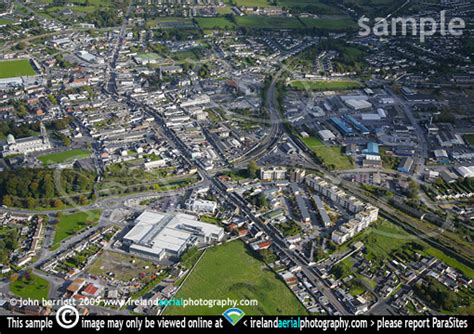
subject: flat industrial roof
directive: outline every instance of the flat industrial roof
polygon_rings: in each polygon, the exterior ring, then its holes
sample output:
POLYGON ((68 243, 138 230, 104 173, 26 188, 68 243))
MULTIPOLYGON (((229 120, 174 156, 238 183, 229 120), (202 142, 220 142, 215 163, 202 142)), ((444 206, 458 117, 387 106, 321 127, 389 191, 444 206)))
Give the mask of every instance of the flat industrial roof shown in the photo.
POLYGON ((182 213, 174 213, 170 214, 151 211, 146 210, 137 218, 135 226, 125 235, 124 239, 132 243, 129 249, 139 250, 150 253, 159 254, 164 250, 178 252, 183 249, 191 238, 196 235, 202 235, 207 236, 220 234, 223 230, 221 227, 211 224, 201 222, 194 216, 182 213))

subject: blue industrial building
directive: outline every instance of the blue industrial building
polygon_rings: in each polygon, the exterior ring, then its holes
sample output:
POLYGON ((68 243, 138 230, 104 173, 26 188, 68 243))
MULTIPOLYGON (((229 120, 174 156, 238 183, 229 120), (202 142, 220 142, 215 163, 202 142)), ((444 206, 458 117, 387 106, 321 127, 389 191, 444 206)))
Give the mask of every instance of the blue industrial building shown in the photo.
POLYGON ((354 118, 353 116, 349 115, 345 115, 345 117, 358 131, 364 135, 369 135, 370 133, 369 129, 363 124, 359 121, 354 118))
POLYGON ((363 151, 364 154, 375 155, 379 155, 379 146, 378 144, 373 142, 369 142, 367 145, 367 148, 364 150, 363 151))
POLYGON ((341 119, 337 117, 332 117, 330 120, 335 126, 338 130, 344 136, 352 136, 354 135, 354 131, 352 127, 351 127, 345 122, 341 119))

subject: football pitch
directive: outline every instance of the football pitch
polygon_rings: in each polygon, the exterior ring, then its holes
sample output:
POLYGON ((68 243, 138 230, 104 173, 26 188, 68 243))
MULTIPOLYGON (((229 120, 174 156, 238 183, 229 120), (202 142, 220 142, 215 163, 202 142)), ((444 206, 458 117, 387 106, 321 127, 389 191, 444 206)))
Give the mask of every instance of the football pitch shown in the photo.
POLYGON ((33 68, 28 59, 19 59, 17 60, 0 61, 0 79, 6 78, 10 78, 22 76, 30 76, 37 75, 33 68))

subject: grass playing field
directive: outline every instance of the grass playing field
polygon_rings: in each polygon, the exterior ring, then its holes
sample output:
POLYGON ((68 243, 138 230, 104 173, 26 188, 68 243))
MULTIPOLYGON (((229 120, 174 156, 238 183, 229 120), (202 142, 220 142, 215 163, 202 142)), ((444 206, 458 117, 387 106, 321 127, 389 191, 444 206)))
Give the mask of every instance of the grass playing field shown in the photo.
MULTIPOLYGON (((208 299, 224 299, 229 298, 237 300, 246 299, 254 299, 258 301, 258 306, 238 306, 247 314, 275 315, 284 314, 307 314, 306 310, 284 283, 260 261, 254 257, 241 241, 234 241, 227 244, 210 249, 196 266, 177 294, 175 298, 208 299)), ((189 306, 185 308, 173 306, 166 309, 166 314, 173 315, 220 315, 226 308, 216 307, 210 308, 206 306, 189 306)))
POLYGON ((70 150, 68 151, 67 151, 56 153, 49 154, 38 157, 39 160, 45 165, 60 163, 73 160, 75 159, 78 160, 87 158, 90 154, 90 152, 85 150, 70 150))
POLYGON ((0 61, 0 78, 11 78, 21 76, 30 76, 37 75, 33 68, 28 59, 17 59, 19 60, 14 60, 0 61))
POLYGON ((68 214, 64 214, 59 218, 59 222, 56 224, 53 244, 51 248, 55 249, 59 247, 61 243, 61 241, 73 235, 82 230, 88 226, 95 225, 98 221, 101 214, 101 210, 91 210, 89 211, 81 211, 76 213, 68 214))

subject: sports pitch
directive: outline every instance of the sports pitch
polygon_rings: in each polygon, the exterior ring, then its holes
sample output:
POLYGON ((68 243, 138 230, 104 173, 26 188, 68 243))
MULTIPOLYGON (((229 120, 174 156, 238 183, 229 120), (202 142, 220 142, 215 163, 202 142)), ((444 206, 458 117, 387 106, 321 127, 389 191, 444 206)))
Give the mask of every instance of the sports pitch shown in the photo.
POLYGON ((22 76, 30 76, 37 75, 33 68, 28 59, 19 59, 17 60, 0 61, 0 79, 6 78, 10 78, 22 76))

